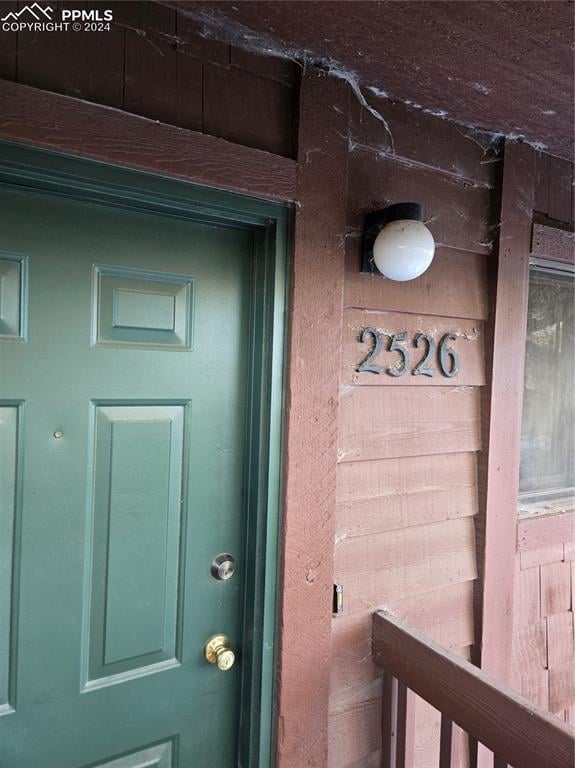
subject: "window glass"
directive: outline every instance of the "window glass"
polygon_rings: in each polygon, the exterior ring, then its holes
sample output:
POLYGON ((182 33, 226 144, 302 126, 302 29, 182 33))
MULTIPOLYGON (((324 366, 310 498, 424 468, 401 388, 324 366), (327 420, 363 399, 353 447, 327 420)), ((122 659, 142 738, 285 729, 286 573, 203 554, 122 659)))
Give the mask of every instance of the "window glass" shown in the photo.
POLYGON ((530 273, 520 468, 519 501, 520 514, 531 514, 575 508, 575 342, 574 333, 575 283, 573 275, 533 266, 530 273))

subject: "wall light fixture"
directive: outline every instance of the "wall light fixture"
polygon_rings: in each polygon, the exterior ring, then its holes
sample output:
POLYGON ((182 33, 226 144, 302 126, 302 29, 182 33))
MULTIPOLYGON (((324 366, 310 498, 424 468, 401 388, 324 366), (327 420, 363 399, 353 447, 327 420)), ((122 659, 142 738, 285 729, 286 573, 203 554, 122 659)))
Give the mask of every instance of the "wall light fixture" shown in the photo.
POLYGON ((433 236, 424 223, 423 207, 420 203, 396 203, 384 209, 369 213, 366 218, 363 231, 362 246, 362 272, 373 274, 380 274, 394 281, 407 281, 417 278, 427 270, 433 259, 435 248, 433 236))

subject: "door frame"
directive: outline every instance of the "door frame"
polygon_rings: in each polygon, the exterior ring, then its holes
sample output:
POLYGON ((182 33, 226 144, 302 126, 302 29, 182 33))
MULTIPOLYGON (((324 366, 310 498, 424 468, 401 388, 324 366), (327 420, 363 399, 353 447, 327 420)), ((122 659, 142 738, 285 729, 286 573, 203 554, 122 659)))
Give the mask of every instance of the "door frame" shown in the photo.
POLYGON ((151 173, 0 140, 0 185, 53 194, 85 201, 251 231, 254 237, 249 354, 248 416, 246 434, 246 492, 245 568, 242 646, 245 650, 241 689, 238 751, 242 765, 254 767, 274 764, 276 714, 277 606, 280 515, 282 487, 282 446, 288 258, 291 233, 291 211, 288 205, 241 195, 151 173))

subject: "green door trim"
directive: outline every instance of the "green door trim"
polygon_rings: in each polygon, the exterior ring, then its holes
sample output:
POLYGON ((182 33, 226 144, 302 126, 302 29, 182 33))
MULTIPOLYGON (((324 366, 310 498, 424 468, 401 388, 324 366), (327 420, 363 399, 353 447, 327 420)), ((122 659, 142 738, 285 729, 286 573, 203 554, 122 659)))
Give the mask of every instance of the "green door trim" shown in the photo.
POLYGON ((254 247, 251 313, 248 442, 246 474, 247 503, 246 552, 246 572, 243 639, 244 657, 240 719, 240 764, 252 768, 265 768, 274 764, 276 707, 275 690, 277 578, 281 489, 281 461, 284 372, 285 321, 287 298, 287 273, 291 212, 288 206, 147 173, 31 147, 0 141, 0 184, 121 207, 179 217, 210 224, 246 228, 254 234, 254 247))

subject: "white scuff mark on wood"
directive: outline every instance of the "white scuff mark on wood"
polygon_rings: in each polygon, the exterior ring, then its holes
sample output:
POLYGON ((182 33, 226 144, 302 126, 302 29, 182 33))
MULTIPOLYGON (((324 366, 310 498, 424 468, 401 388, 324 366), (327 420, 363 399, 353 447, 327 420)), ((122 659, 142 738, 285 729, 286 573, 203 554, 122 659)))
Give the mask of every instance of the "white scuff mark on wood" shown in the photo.
MULTIPOLYGON (((374 329, 382 335, 392 336, 398 332, 382 328, 378 327, 374 329)), ((359 337, 361 333, 365 330, 365 326, 349 326, 359 337)), ((373 348, 375 347, 375 343, 373 342, 373 338, 371 334, 367 337, 371 340, 366 339, 365 343, 373 348)), ((376 314, 384 314, 377 310, 365 310, 364 313, 367 314, 373 313, 376 314)))
POLYGON ((471 332, 462 332, 460 335, 467 340, 472 341, 478 339, 481 334, 481 330, 474 327, 471 332))
POLYGON ((428 114, 437 117, 443 118, 447 117, 449 113, 445 110, 441 109, 430 109, 426 108, 422 110, 426 114, 428 114))
MULTIPOLYGON (((141 37, 154 48, 153 49, 163 57, 165 56, 164 52, 160 46, 153 39, 148 33, 148 31, 140 28, 134 27, 122 22, 114 22, 114 25, 120 28, 129 30, 141 37)), ((177 36, 169 35, 156 29, 152 30, 153 34, 161 38, 168 38, 170 43, 176 42, 177 43, 182 42, 177 36)))
POLYGON ((339 449, 337 453, 337 464, 342 463, 344 460, 346 456, 350 455, 350 451, 346 451, 342 449, 339 449))
POLYGON ((382 89, 375 86, 368 86, 367 90, 368 90, 376 96, 381 98, 388 99, 390 98, 388 93, 382 89))
POLYGON ((320 559, 317 562, 309 564, 306 570, 306 574, 305 579, 308 584, 314 584, 318 571, 322 563, 320 559))
POLYGON ((311 162, 311 155, 318 153, 325 154, 323 155, 329 156, 323 149, 319 148, 314 148, 307 150, 305 153, 305 164, 310 164, 311 162))
POLYGON ((350 536, 349 532, 343 532, 335 535, 335 544, 336 548, 338 546, 350 536))
POLYGON ((491 92, 491 88, 488 87, 480 83, 476 82, 471 85, 472 89, 479 93, 486 95, 487 95, 491 92))
MULTIPOLYGON (((441 326, 425 327, 421 326, 413 328, 409 327, 409 333, 414 334, 421 334, 434 336, 445 331, 450 327, 447 323, 441 326)), ((471 331, 455 330, 449 331, 457 337, 471 341, 475 340, 479 337, 481 332, 478 328, 474 326, 471 331)), ((384 336, 392 336, 397 334, 398 330, 391 330, 376 326, 375 330, 384 336)), ((348 324, 348 328, 359 338, 366 326, 359 326, 348 324)), ((375 347, 371 333, 365 343, 369 349, 373 350, 375 347)), ((378 310, 362 310, 363 314, 367 315, 372 314, 383 314, 378 310)))

